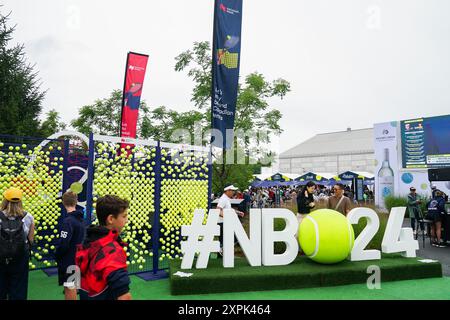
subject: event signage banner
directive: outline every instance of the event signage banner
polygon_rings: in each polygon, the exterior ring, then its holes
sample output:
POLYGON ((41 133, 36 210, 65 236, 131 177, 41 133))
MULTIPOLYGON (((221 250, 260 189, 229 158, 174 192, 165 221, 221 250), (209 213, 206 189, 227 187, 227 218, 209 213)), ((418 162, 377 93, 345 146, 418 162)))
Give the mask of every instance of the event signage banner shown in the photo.
POLYGON ((411 169, 418 168, 435 168, 448 167, 450 164, 450 145, 449 141, 450 133, 450 115, 436 117, 415 119, 403 121, 401 123, 402 151, 402 164, 403 168, 411 169))
POLYGON ((122 105, 121 121, 120 136, 127 138, 136 138, 136 130, 137 126, 140 102, 148 59, 148 55, 141 54, 137 53, 129 52, 127 58, 125 77, 123 94, 122 105))
POLYGON ((345 172, 339 175, 338 177, 343 180, 351 180, 356 179, 358 178, 358 174, 348 171, 346 172, 345 172))
POLYGON ((398 192, 398 177, 399 173, 397 140, 398 138, 397 132, 398 122, 387 122, 387 123, 374 124, 374 141, 376 165, 375 172, 375 204, 381 207, 385 207, 385 198, 389 196, 395 196, 398 192))
POLYGON ((450 119, 449 115, 431 118, 420 118, 412 120, 375 124, 374 128, 375 142, 374 140, 376 165, 375 172, 375 191, 376 206, 385 207, 384 199, 390 195, 405 197, 410 193, 410 188, 415 187, 420 197, 431 197, 431 183, 444 192, 450 194, 450 181, 428 181, 428 171, 429 167, 440 166, 446 161, 446 155, 450 152, 445 143, 445 132, 450 130, 445 124, 450 119))
POLYGON ((212 100, 211 104, 213 137, 212 141, 212 145, 220 148, 227 149, 232 146, 233 138, 233 133, 238 87, 240 61, 241 41, 242 9, 242 0, 215 0, 214 17, 213 46, 212 73, 212 100))
MULTIPOLYGON (((285 208, 272 208, 268 209, 250 209, 249 221, 250 227, 249 235, 244 229, 241 222, 233 209, 223 209, 223 268, 234 268, 236 240, 238 242, 250 266, 254 267, 265 266, 281 266, 288 265, 294 261, 298 255, 299 244, 303 240, 296 238, 299 231, 299 223, 293 212, 285 208), (276 253, 274 249, 274 242, 283 242, 286 246, 284 253, 276 253), (282 230, 275 230, 274 225, 275 218, 284 220, 286 227, 282 230)), ((384 233, 380 250, 365 250, 366 246, 378 232, 380 227, 379 217, 373 209, 359 207, 350 211, 346 217, 348 225, 344 228, 352 228, 351 224, 357 224, 362 218, 368 223, 349 248, 349 261, 381 260, 381 253, 400 253, 407 258, 416 257, 416 252, 419 248, 418 241, 414 239, 413 230, 402 226, 406 207, 392 207, 384 233)), ((196 209, 193 214, 192 224, 181 226, 181 234, 186 240, 181 241, 181 250, 183 254, 181 269, 192 269, 194 264, 196 269, 206 269, 211 253, 220 251, 220 242, 213 238, 221 233, 218 224, 220 209, 210 209, 205 219, 205 209, 196 209)), ((320 251, 320 246, 336 246, 336 241, 326 235, 321 237, 319 233, 310 238, 315 247, 307 257, 312 258, 320 251)), ((309 216, 302 221, 308 220, 313 221, 315 228, 319 231, 319 222, 309 216)), ((335 212, 339 217, 341 213, 335 212)))
POLYGON ((309 172, 305 174, 296 178, 295 180, 298 181, 315 181, 320 182, 325 181, 323 182, 327 181, 327 179, 312 172, 309 172))

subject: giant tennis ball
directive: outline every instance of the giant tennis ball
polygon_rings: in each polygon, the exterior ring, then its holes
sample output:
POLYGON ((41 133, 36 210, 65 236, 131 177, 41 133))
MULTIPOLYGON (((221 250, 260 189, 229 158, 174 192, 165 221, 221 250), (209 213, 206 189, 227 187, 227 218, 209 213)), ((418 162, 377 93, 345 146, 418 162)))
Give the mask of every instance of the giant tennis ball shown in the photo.
POLYGON ((340 213, 336 211, 328 209, 321 209, 313 212, 303 219, 299 227, 299 233, 298 237, 300 245, 305 254, 311 259, 316 262, 324 264, 333 264, 345 260, 352 250, 354 242, 354 233, 352 225, 348 221, 346 217, 340 213))

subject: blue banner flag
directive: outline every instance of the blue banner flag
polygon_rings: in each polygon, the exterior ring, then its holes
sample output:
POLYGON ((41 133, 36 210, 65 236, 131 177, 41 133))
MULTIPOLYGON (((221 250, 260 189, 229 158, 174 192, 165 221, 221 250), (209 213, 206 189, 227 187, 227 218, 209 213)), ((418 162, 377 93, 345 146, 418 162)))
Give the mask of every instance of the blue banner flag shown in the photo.
POLYGON ((242 10, 242 0, 215 0, 214 17, 214 22, 212 72, 212 124, 213 134, 212 145, 225 149, 231 148, 233 142, 233 133, 237 96, 239 75, 241 40, 242 10))

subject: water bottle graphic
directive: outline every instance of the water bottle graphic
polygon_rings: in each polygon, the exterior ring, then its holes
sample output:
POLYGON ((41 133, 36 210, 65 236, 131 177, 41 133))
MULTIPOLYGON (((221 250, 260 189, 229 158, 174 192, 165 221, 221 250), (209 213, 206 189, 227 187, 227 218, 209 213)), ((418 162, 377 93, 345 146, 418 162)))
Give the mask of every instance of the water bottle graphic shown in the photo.
POLYGON ((394 172, 390 166, 389 159, 389 149, 385 148, 384 151, 384 160, 380 169, 378 172, 378 178, 379 182, 378 187, 378 193, 380 197, 380 201, 382 206, 384 206, 384 200, 386 197, 394 195, 394 172))

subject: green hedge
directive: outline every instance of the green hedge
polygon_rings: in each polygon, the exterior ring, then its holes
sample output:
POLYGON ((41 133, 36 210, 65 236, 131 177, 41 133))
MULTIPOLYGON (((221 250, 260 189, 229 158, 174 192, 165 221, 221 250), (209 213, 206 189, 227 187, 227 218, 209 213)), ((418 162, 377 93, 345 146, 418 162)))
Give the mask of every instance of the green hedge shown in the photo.
POLYGON ((388 211, 389 213, 393 207, 406 207, 408 203, 408 201, 407 197, 387 196, 384 200, 385 206, 388 211))
MULTIPOLYGON (((210 259, 207 269, 197 269, 187 272, 193 272, 193 277, 181 277, 173 275, 179 271, 186 271, 180 269, 180 260, 170 260, 170 271, 169 276, 171 295, 180 295, 209 294, 213 293, 295 289, 343 285, 359 283, 366 283, 369 276, 367 272, 368 267, 374 264, 374 261, 363 261, 353 262, 346 260, 334 265, 318 264, 304 256, 299 256, 294 262, 286 266, 251 267, 244 258, 235 258, 235 268, 223 268, 223 261, 219 259, 210 259)), ((422 258, 404 258, 399 254, 383 254, 381 260, 376 261, 376 265, 381 268, 381 282, 442 277, 442 266, 439 262, 429 263, 418 262, 422 258)))
MULTIPOLYGON (((393 196, 389 196, 385 198, 385 206, 389 213, 393 207, 407 207, 408 203, 408 198, 407 196, 401 197, 393 196)), ((426 212, 427 208, 427 204, 430 199, 428 196, 419 194, 417 196, 417 200, 421 200, 420 208, 423 213, 426 212)), ((408 217, 408 213, 404 216, 408 217)))
MULTIPOLYGON (((384 213, 377 213, 379 218, 380 224, 379 230, 373 238, 369 243, 366 249, 376 249, 381 250, 381 245, 382 241, 385 231, 389 215, 384 213)), ((359 234, 360 234, 367 224, 367 220, 365 219, 361 219, 358 224, 354 224, 353 227, 355 235, 355 239, 357 238, 359 234)))

